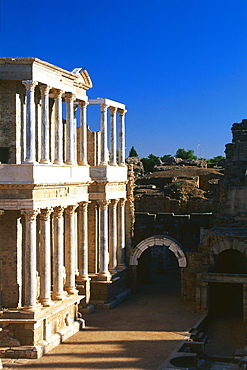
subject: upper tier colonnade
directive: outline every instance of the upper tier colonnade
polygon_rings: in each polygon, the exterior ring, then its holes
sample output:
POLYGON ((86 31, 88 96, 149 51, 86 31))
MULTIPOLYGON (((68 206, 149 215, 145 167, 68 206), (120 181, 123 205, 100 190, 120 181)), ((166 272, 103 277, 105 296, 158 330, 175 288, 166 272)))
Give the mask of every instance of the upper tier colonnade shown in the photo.
POLYGON ((85 100, 75 94, 68 92, 31 80, 25 80, 21 82, 25 87, 26 93, 24 107, 25 112, 23 122, 22 132, 23 150, 21 164, 33 164, 80 165, 88 165, 87 152, 87 105, 100 105, 100 157, 99 166, 114 165, 125 166, 125 112, 126 114, 125 105, 108 99, 99 98, 97 99, 88 99, 85 94, 85 100), (108 108, 110 112, 110 147, 108 151, 108 108), (117 143, 117 113, 119 122, 118 125, 118 146, 117 143), (77 134, 79 134, 79 148, 77 148, 77 134), (79 123, 76 112, 79 107, 79 123), (39 121, 38 104, 40 107, 40 123, 39 121), (63 112, 66 117, 65 123, 63 119, 63 112), (119 153, 117 160, 117 148, 119 153))

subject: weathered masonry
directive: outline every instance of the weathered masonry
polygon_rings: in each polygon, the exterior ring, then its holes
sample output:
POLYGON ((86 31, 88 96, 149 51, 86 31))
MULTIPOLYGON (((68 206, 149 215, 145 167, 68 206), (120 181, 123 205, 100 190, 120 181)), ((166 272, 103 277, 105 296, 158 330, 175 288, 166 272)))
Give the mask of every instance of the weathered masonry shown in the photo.
POLYGON ((88 99, 86 91, 93 86, 87 71, 77 68, 70 72, 35 58, 0 58, 0 252, 0 328, 0 347, 16 346, 19 351, 18 356, 40 356, 77 331, 83 323, 77 320, 78 305, 85 308, 91 302, 107 305, 119 294, 126 290, 125 244, 125 204, 128 205, 127 192, 127 168, 125 164, 125 105, 108 99, 88 99), (97 132, 91 132, 87 125, 87 109, 96 103, 99 107, 101 129, 97 132), (108 110, 110 120, 108 124, 108 110))

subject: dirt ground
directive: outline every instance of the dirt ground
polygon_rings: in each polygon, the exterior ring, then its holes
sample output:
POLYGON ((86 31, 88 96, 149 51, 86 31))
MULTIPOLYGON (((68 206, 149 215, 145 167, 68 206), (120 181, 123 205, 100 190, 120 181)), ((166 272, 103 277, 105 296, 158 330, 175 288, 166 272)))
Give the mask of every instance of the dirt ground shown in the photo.
MULTIPOLYGON (((86 328, 73 336, 38 360, 28 360, 24 359, 14 360, 3 360, 4 368, 21 370, 27 369, 46 370, 69 369, 73 370, 78 369, 90 370, 94 369, 127 370, 156 370, 176 347, 186 334, 189 329, 198 321, 201 315, 195 313, 191 303, 181 301, 178 293, 174 293, 163 286, 155 284, 141 285, 138 293, 129 297, 125 302, 110 310, 98 310, 93 314, 85 316, 86 322, 86 328)), ((229 330, 231 334, 225 332, 220 336, 225 340, 219 351, 228 352, 230 347, 241 347, 244 343, 244 327, 243 323, 234 329, 234 323, 229 330), (237 334, 237 339, 234 339, 233 333, 237 334)), ((213 327, 208 330, 214 336, 209 353, 216 350, 218 343, 213 334, 220 335, 221 329, 217 328, 218 332, 213 327)))

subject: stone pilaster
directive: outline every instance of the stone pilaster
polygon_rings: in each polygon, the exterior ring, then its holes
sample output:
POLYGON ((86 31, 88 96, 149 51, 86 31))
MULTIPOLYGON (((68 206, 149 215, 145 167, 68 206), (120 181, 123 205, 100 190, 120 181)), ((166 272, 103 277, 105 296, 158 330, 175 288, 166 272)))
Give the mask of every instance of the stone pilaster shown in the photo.
POLYGON ((246 322, 247 322, 247 284, 243 284, 243 321, 246 322))
POLYGON ((36 219, 39 211, 33 210, 26 210, 20 212, 25 218, 25 241, 24 264, 24 269, 25 273, 24 274, 25 278, 24 283, 24 310, 35 310, 37 307, 37 282, 36 249, 37 236, 36 233, 36 219))
POLYGON ((118 270, 122 270, 126 268, 125 255, 126 250, 125 249, 125 205, 126 199, 122 198, 119 201, 119 205, 118 232, 118 270))
POLYGON ((124 166, 125 164, 125 115, 127 111, 128 110, 120 109, 118 110, 119 118, 119 164, 120 166, 124 166))
POLYGON ((101 104, 100 107, 101 114, 100 116, 100 120, 101 138, 101 160, 100 165, 102 165, 104 166, 108 164, 108 158, 107 139, 107 110, 108 106, 104 104, 101 104))
POLYGON ((26 138, 25 136, 26 148, 25 152, 26 156, 24 162, 25 163, 30 164, 34 164, 36 159, 35 142, 35 111, 34 94, 35 88, 38 83, 37 81, 27 80, 21 82, 25 85, 26 91, 26 138))
POLYGON ((79 102, 80 108, 80 152, 79 165, 88 165, 87 158, 87 121, 86 116, 87 118, 86 112, 87 114, 87 108, 88 102, 79 102))
POLYGON ((117 164, 116 155, 117 150, 116 139, 116 116, 117 108, 113 107, 110 107, 110 163, 111 165, 115 165, 117 164))
POLYGON ((40 86, 41 98, 41 105, 42 109, 41 120, 42 121, 41 126, 41 158, 40 163, 47 164, 50 162, 49 159, 49 95, 50 87, 46 85, 42 85, 40 86))
POLYGON ((75 136, 75 131, 76 129, 74 119, 74 105, 75 95, 71 93, 66 93, 65 95, 66 107, 66 160, 65 164, 71 165, 75 164, 76 149, 75 136))
POLYGON ((97 275, 97 279, 99 280, 110 281, 111 277, 111 276, 108 269, 109 255, 108 246, 108 209, 109 201, 103 200, 98 202, 99 206, 100 217, 100 230, 99 251, 99 271, 97 275))
POLYGON ((75 220, 74 216, 75 210, 78 206, 72 205, 66 208, 65 211, 66 216, 65 221, 65 261, 66 277, 65 290, 66 290, 68 294, 72 294, 77 293, 77 291, 75 287, 75 253, 76 249, 74 244, 75 238, 75 220))
POLYGON ((62 111, 62 96, 64 92, 61 90, 54 90, 53 94, 55 102, 55 155, 54 164, 62 164, 63 162, 63 132, 62 111))
POLYGON ((49 208, 41 209, 40 218, 40 276, 40 295, 39 302, 44 306, 51 306, 51 246, 50 239, 51 241, 50 219, 50 215, 53 209, 49 208))
POLYGON ((110 204, 109 211, 109 271, 113 274, 117 272, 117 209, 118 199, 113 199, 110 204))
POLYGON ((59 206, 58 207, 54 207, 53 218, 54 241, 53 260, 53 289, 52 298, 55 300, 62 300, 65 296, 63 278, 64 280, 64 225, 63 227, 64 221, 63 214, 64 208, 59 206))

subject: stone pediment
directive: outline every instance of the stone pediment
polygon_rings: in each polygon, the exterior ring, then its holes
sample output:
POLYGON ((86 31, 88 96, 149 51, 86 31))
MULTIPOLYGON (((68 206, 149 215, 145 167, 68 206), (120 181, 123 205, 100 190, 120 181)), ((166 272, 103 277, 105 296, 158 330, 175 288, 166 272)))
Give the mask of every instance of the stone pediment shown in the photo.
POLYGON ((76 75, 78 80, 77 80, 80 87, 82 87, 86 89, 86 90, 93 87, 92 82, 90 77, 88 73, 85 69, 81 68, 74 68, 72 71, 72 73, 76 75))

